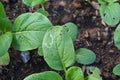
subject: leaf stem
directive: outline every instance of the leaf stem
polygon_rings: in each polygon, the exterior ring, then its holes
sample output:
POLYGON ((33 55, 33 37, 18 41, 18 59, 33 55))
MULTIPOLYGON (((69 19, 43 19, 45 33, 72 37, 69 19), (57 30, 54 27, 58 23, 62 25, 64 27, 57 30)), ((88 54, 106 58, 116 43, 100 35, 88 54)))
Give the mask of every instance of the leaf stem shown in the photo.
POLYGON ((41 4, 42 9, 45 10, 44 5, 45 4, 41 4))
POLYGON ((65 75, 65 79, 66 77, 67 71, 65 66, 63 62, 62 64, 65 75))

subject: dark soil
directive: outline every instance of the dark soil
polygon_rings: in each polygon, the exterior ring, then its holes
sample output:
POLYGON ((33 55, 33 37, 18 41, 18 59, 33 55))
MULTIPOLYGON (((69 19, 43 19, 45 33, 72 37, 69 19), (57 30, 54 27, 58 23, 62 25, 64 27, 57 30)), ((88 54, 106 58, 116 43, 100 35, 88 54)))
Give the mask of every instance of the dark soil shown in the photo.
MULTIPOLYGON (((75 48, 75 49, 82 48, 87 48, 92 50, 96 53, 97 57, 97 58, 94 64, 91 65, 96 66, 102 71, 102 74, 103 80, 120 80, 120 77, 114 75, 112 72, 113 67, 117 64, 120 63, 120 52, 114 45, 113 39, 113 35, 115 28, 107 25, 101 20, 99 12, 100 11, 96 8, 100 6, 97 3, 96 5, 96 1, 92 1, 95 3, 90 3, 84 0, 49 0, 45 5, 46 10, 49 12, 49 18, 53 23, 55 25, 62 25, 67 22, 72 22, 76 24, 78 26, 79 32, 78 36, 74 44, 75 48)), ((37 54, 37 50, 30 51, 31 53, 31 58, 28 63, 23 63, 20 56, 20 52, 15 50, 12 47, 9 51, 11 60, 10 64, 8 66, 4 66, 1 68, 0 69, 0 80, 21 80, 28 75, 33 73, 45 71, 52 70, 52 69, 48 67, 48 66, 44 60, 43 57, 39 57, 37 54), (1 71, 2 69, 2 73, 1 71)), ((7 14, 10 20, 14 21, 16 17, 25 12, 29 12, 32 9, 24 5, 21 1, 22 0, 2 0, 3 3, 5 7, 7 14)), ((35 9, 36 11, 36 9, 41 6, 36 6, 35 9)), ((81 65, 78 66, 82 67, 81 65)))

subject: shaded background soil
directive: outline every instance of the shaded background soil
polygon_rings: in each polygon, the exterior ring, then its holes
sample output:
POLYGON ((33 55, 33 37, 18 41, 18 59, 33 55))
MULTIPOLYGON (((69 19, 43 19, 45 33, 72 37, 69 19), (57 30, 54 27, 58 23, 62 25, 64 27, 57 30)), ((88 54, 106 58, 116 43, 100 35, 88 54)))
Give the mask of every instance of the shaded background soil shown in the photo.
MULTIPOLYGON (((120 77, 113 75, 112 70, 115 65, 119 63, 120 63, 120 51, 114 46, 113 37, 115 26, 113 27, 107 25, 101 20, 99 12, 99 5, 96 1, 88 2, 84 0, 49 0, 45 5, 46 10, 49 12, 49 18, 53 23, 55 25, 62 25, 67 22, 71 22, 75 23, 78 27, 79 33, 78 31, 78 36, 75 42, 74 41, 74 46, 76 50, 79 48, 87 48, 92 50, 96 53, 97 57, 97 58, 94 64, 91 65, 96 66, 102 71, 102 74, 103 80, 120 80, 120 77)), ((30 74, 38 72, 46 71, 51 70, 46 63, 43 58, 37 55, 37 50, 30 51, 30 59, 27 63, 23 63, 22 58, 21 60, 20 53, 22 52, 17 51, 12 48, 9 51, 11 60, 10 64, 8 66, 4 66, 0 68, 0 80, 23 80, 23 78, 30 74)), ((23 13, 32 11, 30 10, 32 9, 24 5, 21 1, 22 0, 1 0, 3 3, 7 12, 7 16, 8 16, 10 20, 14 21, 16 17, 23 13)), ((35 10, 37 9, 41 6, 37 6, 36 5, 35 10)), ((76 64, 81 67, 83 65, 80 65, 76 64)))

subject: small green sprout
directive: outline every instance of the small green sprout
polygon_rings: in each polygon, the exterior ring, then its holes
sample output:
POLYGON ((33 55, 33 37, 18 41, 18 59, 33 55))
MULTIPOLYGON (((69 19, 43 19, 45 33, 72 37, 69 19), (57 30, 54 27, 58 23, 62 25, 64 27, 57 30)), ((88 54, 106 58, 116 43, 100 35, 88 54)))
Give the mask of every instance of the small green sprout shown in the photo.
POLYGON ((104 22, 105 22, 109 25, 116 25, 120 20, 120 4, 117 2, 115 2, 119 0, 98 0, 98 1, 101 5, 100 10, 100 14, 104 22))

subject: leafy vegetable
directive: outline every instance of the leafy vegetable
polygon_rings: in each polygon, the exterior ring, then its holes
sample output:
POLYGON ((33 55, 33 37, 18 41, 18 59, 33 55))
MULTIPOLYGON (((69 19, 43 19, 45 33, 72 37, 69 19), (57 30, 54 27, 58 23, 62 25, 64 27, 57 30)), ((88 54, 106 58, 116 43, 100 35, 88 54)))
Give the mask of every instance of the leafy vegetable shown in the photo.
POLYGON ((62 78, 58 73, 51 71, 47 71, 45 72, 33 74, 25 78, 24 80, 62 80, 62 78))
POLYGON ((12 33, 8 32, 7 32, 4 34, 0 35, 0 57, 1 57, 5 54, 7 53, 12 41, 12 33))
POLYGON ((4 55, 0 57, 0 65, 8 65, 10 61, 9 53, 5 53, 4 55))
POLYGON ((75 54, 74 50, 73 43, 70 37, 62 26, 54 26, 56 27, 51 27, 46 33, 44 37, 42 47, 44 55, 44 58, 48 65, 52 68, 56 70, 62 70, 66 67, 68 67, 72 65, 74 63, 75 59, 75 54))
POLYGON ((115 47, 116 45, 119 50, 120 48, 120 26, 119 24, 114 33, 114 37, 115 47))
POLYGON ((66 80, 84 80, 84 78, 81 68, 77 67, 73 66, 75 67, 71 67, 67 70, 66 75, 66 80))
MULTIPOLYGON (((101 5, 100 10, 100 14, 103 20, 104 21, 109 25, 113 25, 117 24, 120 20, 120 14, 119 16, 120 12, 120 4, 118 3, 112 3, 108 4, 109 5, 105 4, 101 5)), ((107 0, 109 1, 111 0, 107 0)))
POLYGON ((76 61, 81 64, 86 64, 84 65, 89 64, 90 64, 94 62, 96 58, 96 56, 94 52, 85 48, 81 48, 77 50, 76 53, 76 61))
POLYGON ((77 36, 78 31, 77 27, 74 23, 68 22, 70 23, 67 23, 64 25, 66 30, 71 37, 74 42, 77 36))
POLYGON ((116 65, 113 69, 113 73, 116 75, 119 75, 120 77, 120 64, 116 65))
POLYGON ((22 0, 24 4, 26 4, 28 6, 32 7, 39 4, 43 4, 48 0, 22 0))
POLYGON ((40 13, 36 13, 38 12, 34 13, 26 13, 21 15, 15 20, 13 30, 14 34, 13 41, 13 47, 17 49, 18 50, 22 51, 35 49, 39 47, 40 46, 41 46, 44 34, 47 30, 47 29, 53 25, 51 23, 48 19, 48 18, 40 13))

